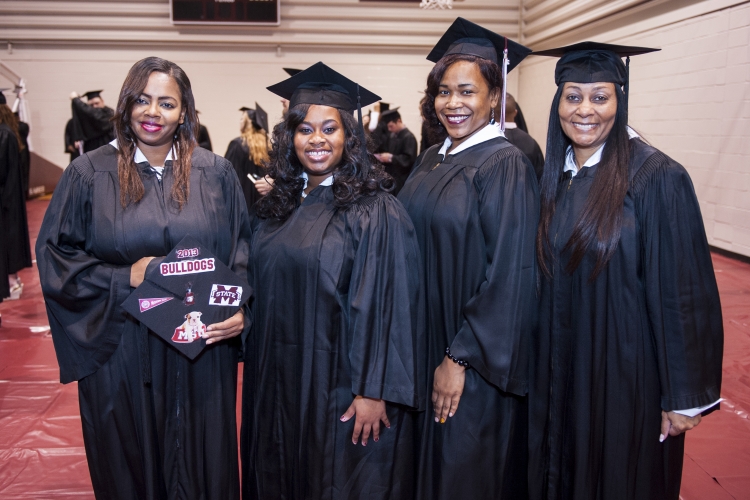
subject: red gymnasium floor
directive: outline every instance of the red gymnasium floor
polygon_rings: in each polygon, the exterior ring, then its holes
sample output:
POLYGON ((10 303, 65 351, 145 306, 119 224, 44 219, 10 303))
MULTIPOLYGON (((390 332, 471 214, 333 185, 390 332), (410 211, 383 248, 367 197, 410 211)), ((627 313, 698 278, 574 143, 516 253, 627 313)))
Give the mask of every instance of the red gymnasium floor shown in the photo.
MULTIPOLYGON (((81 434, 76 384, 59 385, 58 370, 35 267, 20 273, 25 285, 22 300, 1 303, 2 326, 0 330, 0 499, 93 498, 81 434)), ((713 255, 724 310, 725 340, 724 373, 722 396, 726 399, 720 410, 704 420, 699 427, 688 433, 681 497, 686 500, 750 499, 750 334, 750 265, 718 255, 713 255)), ((36 200, 28 202, 29 222, 33 247, 48 202, 36 200)))

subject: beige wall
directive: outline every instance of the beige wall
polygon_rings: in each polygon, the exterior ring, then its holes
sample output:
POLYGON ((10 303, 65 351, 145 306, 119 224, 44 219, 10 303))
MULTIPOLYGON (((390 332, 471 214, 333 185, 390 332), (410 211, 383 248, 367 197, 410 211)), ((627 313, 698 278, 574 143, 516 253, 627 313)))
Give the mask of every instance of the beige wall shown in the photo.
MULTIPOLYGON (((750 256, 750 2, 705 1, 601 33, 588 33, 578 39, 569 37, 563 44, 590 39, 617 44, 660 47, 662 51, 631 58, 630 123, 652 144, 682 164, 691 175, 700 204, 710 245, 750 256)), ((519 99, 529 120, 531 133, 544 148, 549 108, 555 89, 553 79, 555 59, 531 57, 521 65, 519 99)), ((545 41, 545 48, 552 45, 545 41)))

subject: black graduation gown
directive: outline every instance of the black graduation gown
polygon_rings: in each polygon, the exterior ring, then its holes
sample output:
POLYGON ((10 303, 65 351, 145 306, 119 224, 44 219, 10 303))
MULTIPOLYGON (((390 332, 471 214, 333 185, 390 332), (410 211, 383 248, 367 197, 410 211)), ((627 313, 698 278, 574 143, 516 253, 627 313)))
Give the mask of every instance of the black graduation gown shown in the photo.
POLYGON ((699 207, 689 176, 682 166, 638 139, 632 139, 634 153, 630 168, 631 186, 624 201, 624 217, 619 245, 604 271, 592 282, 588 282, 596 259, 590 251, 572 276, 563 270, 571 255, 562 251, 583 208, 598 167, 585 167, 573 178, 568 172, 561 182, 550 232, 554 239, 555 260, 552 279, 543 279, 540 327, 533 343, 532 383, 530 389, 530 486, 532 499, 676 500, 679 496, 685 434, 659 442, 661 411, 697 408, 716 401, 720 394, 723 335, 719 297, 699 207))
POLYGON ((28 194, 30 174, 30 152, 28 142, 28 136, 30 131, 29 124, 18 120, 18 131, 23 147, 20 152, 21 160, 21 167, 22 185, 25 198, 28 198, 28 194))
POLYGON ((145 193, 141 202, 123 209, 119 200, 116 149, 109 144, 74 161, 63 173, 42 223, 36 249, 42 287, 63 383, 78 380, 84 441, 95 495, 107 499, 239 499, 239 473, 236 430, 236 389, 239 339, 234 339, 209 346, 192 362, 126 313, 120 305, 130 295, 130 266, 143 256, 165 256, 188 233, 237 273, 246 277, 250 233, 249 220, 236 177, 229 162, 197 147, 192 158, 189 199, 180 212, 169 198, 173 181, 170 161, 164 168, 163 190, 148 164, 141 164, 145 193))
POLYGON ((79 150, 75 145, 75 139, 73 139, 75 134, 74 129, 74 123, 72 117, 66 124, 64 137, 65 147, 65 153, 69 154, 71 163, 80 156, 79 150))
MULTIPOLYGON (((26 208, 26 197, 23 185, 22 159, 19 150, 18 141, 11 128, 5 124, 0 124, 0 219, 2 219, 0 238, 2 238, 4 274, 0 274, 0 281, 5 281, 7 287, 7 275, 16 273, 24 268, 31 267, 32 263, 26 208)), ((5 292, 2 296, 7 297, 9 292, 3 288, 5 292)))
POLYGON ((389 194, 381 193, 341 210, 334 208, 331 186, 318 186, 305 199, 286 222, 261 221, 252 239, 250 283, 257 290, 252 307, 254 325, 245 356, 242 435, 243 499, 413 499, 416 415, 410 409, 424 406, 423 373, 418 363, 424 340, 420 303, 418 251, 414 230, 401 204, 389 194), (351 440, 355 419, 340 421, 356 394, 385 400, 390 429, 381 426, 380 441, 369 440, 367 446, 353 445, 351 440))
POLYGON ((417 157, 417 142, 415 137, 408 129, 404 128, 396 134, 390 134, 385 150, 393 155, 392 161, 384 164, 384 170, 392 176, 396 184, 392 194, 396 195, 400 191, 409 175, 417 157))
POLYGON ((232 140, 229 144, 224 157, 231 162, 237 174, 246 202, 249 213, 254 213, 254 204, 262 197, 255 187, 252 179, 248 177, 248 174, 258 176, 259 178, 265 176, 265 170, 260 166, 256 165, 250 157, 248 147, 242 143, 242 138, 239 137, 232 140))
POLYGON ((504 133, 509 142, 510 142, 522 151, 530 160, 535 170, 538 179, 540 179, 543 171, 544 163, 544 156, 538 144, 530 135, 519 128, 515 128, 511 129, 506 129, 504 133))
POLYGON ((84 152, 89 152, 109 143, 114 139, 115 135, 112 120, 114 116, 114 110, 108 107, 96 108, 85 103, 79 97, 71 101, 73 120, 73 141, 84 140, 83 148, 84 152))
POLYGON ((444 360, 446 347, 450 346, 453 355, 470 363, 457 412, 442 425, 435 423, 432 408, 425 412, 417 497, 422 499, 493 498, 526 498, 526 461, 528 340, 536 323, 537 307, 534 243, 539 214, 539 197, 536 176, 527 158, 504 138, 496 138, 476 145, 444 159, 438 153, 440 145, 433 146, 424 154, 399 195, 415 225, 420 245, 427 302, 428 349, 427 354, 428 396, 431 392, 435 368, 444 360))

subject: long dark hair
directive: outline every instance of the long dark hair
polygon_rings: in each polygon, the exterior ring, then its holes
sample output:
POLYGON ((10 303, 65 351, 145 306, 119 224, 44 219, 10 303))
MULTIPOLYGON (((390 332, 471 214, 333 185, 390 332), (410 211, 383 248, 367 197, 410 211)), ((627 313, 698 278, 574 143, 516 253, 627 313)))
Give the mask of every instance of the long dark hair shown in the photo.
MULTIPOLYGON (((256 204, 256 212, 260 218, 285 221, 299 205, 304 183, 301 177, 303 168, 296 154, 294 144, 294 137, 297 127, 305 120, 310 105, 300 104, 289 110, 285 118, 274 127, 268 174, 274 181, 273 189, 256 204)), ((332 187, 335 206, 342 208, 349 207, 364 196, 371 196, 380 191, 388 192, 393 189, 394 183, 391 177, 374 161, 369 153, 363 154, 367 146, 361 142, 358 132, 358 123, 351 114, 338 110, 344 128, 345 138, 343 155, 335 174, 332 187)))
MULTIPOLYGON (((564 270, 571 274, 577 269, 588 249, 593 248, 596 253, 596 264, 590 277, 592 281, 602 271, 616 250, 621 234, 624 201, 629 185, 629 164, 631 153, 627 128, 627 105, 621 88, 615 84, 617 106, 614 124, 606 140, 601 159, 584 207, 563 250, 571 250, 571 256, 564 270)), ((537 236, 537 256, 542 271, 548 277, 552 276, 551 263, 555 258, 550 241, 549 232, 556 205, 556 197, 562 178, 567 149, 572 143, 564 133, 560 124, 559 105, 565 83, 559 86, 552 103, 548 127, 547 147, 544 168, 540 183, 541 199, 541 213, 537 236)))
POLYGON ((502 74, 498 65, 491 61, 471 54, 449 54, 438 61, 428 75, 424 96, 420 102, 421 113, 428 126, 428 137, 430 144, 436 144, 442 142, 448 135, 438 118, 434 103, 439 91, 439 85, 447 69, 453 64, 459 61, 468 61, 477 65, 491 92, 496 89, 502 89, 502 74))
POLYGON ((19 151, 25 148, 24 147, 20 137, 20 134, 18 128, 18 121, 17 119, 9 107, 5 104, 0 104, 0 124, 6 124, 10 128, 14 135, 18 145, 19 151))
POLYGON ((132 107, 143 91, 151 74, 155 72, 163 73, 172 77, 179 87, 181 102, 184 113, 184 122, 177 127, 173 144, 175 149, 176 159, 173 164, 174 183, 170 194, 172 199, 181 209, 189 198, 189 183, 192 153, 197 144, 196 140, 199 124, 190 82, 184 71, 175 63, 156 57, 148 57, 134 64, 124 82, 119 96, 114 118, 114 127, 118 143, 118 174, 120 185, 120 202, 123 207, 140 201, 144 194, 144 187, 139 170, 134 161, 134 155, 136 147, 136 136, 131 126, 132 107))

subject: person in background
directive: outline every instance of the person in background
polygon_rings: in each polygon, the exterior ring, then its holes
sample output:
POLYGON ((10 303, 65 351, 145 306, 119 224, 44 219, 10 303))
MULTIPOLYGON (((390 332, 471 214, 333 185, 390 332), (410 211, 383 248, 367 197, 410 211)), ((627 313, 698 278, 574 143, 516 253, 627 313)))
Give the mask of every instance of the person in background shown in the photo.
POLYGON ((23 146, 18 129, 18 121, 8 106, 5 95, 0 91, 0 236, 2 240, 0 247, 0 300, 5 299, 15 300, 20 298, 23 290, 23 284, 18 275, 18 271, 32 266, 31 253, 26 208, 26 192, 23 186, 23 177, 22 154, 23 146))
POLYGON ((241 113, 240 122, 240 136, 231 141, 224 157, 231 162, 240 181, 249 212, 254 214, 254 206, 257 200, 269 192, 272 186, 272 181, 266 177, 266 165, 269 160, 269 142, 267 134, 268 124, 267 113, 256 103, 256 109, 244 107, 240 108, 241 113))
POLYGON ((692 181, 682 166, 642 140, 628 124, 628 70, 621 58, 647 53, 657 49, 584 42, 535 54, 559 57, 554 76, 558 87, 551 106, 545 163, 541 183, 541 214, 537 239, 537 257, 542 272, 540 326, 533 333, 529 398, 530 499, 536 500, 578 499, 585 500, 677 500, 680 496, 685 432, 701 422, 701 414, 715 409, 719 400, 722 375, 723 333, 721 306, 709 249, 692 181))
POLYGON ((242 440, 243 497, 247 499, 333 499, 412 500, 417 431, 414 410, 425 407, 420 360, 424 348, 417 243, 412 224, 402 206, 389 192, 394 181, 367 154, 364 132, 352 115, 360 97, 363 106, 376 101, 379 97, 321 63, 317 64, 268 89, 291 102, 286 118, 274 127, 269 175, 275 180, 272 191, 258 201, 250 257, 250 285, 256 290, 252 307, 253 323, 246 349, 243 384, 242 440))
POLYGON ((74 121, 72 118, 67 121, 65 129, 64 137, 65 149, 65 153, 69 154, 69 160, 71 164, 74 160, 80 156, 79 144, 82 145, 82 142, 76 141, 73 137, 75 136, 74 129, 74 121))
POLYGON ((97 149, 113 140, 115 136, 113 125, 114 110, 106 106, 101 95, 102 90, 88 91, 83 95, 88 99, 85 103, 74 91, 71 96, 73 118, 72 137, 75 147, 84 152, 89 152, 97 149))
POLYGON ((380 120, 386 124, 389 135, 384 147, 385 151, 374 155, 384 166, 386 172, 392 176, 396 183, 392 193, 396 196, 403 186, 411 171, 417 156, 417 142, 415 137, 403 123, 397 107, 381 113, 380 120))
MULTIPOLYGON (((517 115, 517 104, 512 94, 506 93, 505 120, 505 129, 504 134, 506 138, 526 155, 533 165, 538 178, 541 178, 541 174, 544 166, 544 157, 538 143, 527 133, 519 128, 515 122, 517 115)), ((496 116, 500 116, 500 110, 496 107, 496 116)))
POLYGON ((382 114, 390 109, 390 104, 386 102, 380 101, 375 103, 369 113, 363 117, 363 124, 369 140, 368 144, 368 148, 371 152, 378 153, 384 152, 389 134, 386 124, 381 120, 382 114))
MULTIPOLYGON (((199 132, 197 140, 199 146, 209 151, 212 151, 212 145, 209 133, 206 126, 202 124, 199 124, 199 132)), ((200 115, 200 110, 196 112, 200 115)))
POLYGON ((447 139, 424 152, 398 196, 414 223, 420 243, 423 286, 426 296, 428 348, 425 353, 433 411, 424 412, 417 498, 425 500, 469 498, 484 499, 521 499, 526 497, 527 439, 528 342, 538 316, 537 286, 534 243, 539 211, 538 185, 533 167, 524 154, 504 138, 494 119, 494 108, 502 98, 503 76, 499 64, 503 62, 503 50, 507 45, 511 71, 531 50, 504 37, 459 17, 441 38, 427 58, 436 63, 428 76, 422 110, 432 129, 447 131, 447 139))
POLYGON ((174 498, 238 500, 240 495, 236 414, 236 399, 240 335, 249 319, 240 311, 225 321, 207 326, 205 350, 192 361, 126 312, 121 303, 143 282, 147 269, 154 269, 186 235, 192 236, 241 278, 246 278, 251 228, 242 192, 230 162, 197 146, 198 121, 189 78, 178 65, 155 56, 134 63, 122 85, 114 121, 117 139, 76 159, 62 174, 44 218, 36 245, 40 280, 63 384, 77 381, 85 450, 95 496, 100 499, 159 499, 174 498))

